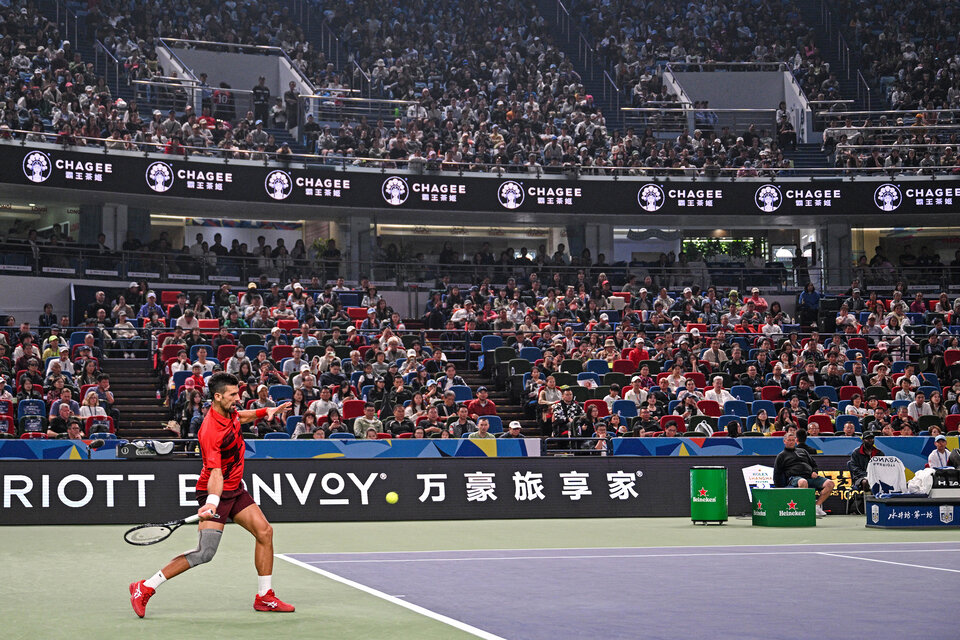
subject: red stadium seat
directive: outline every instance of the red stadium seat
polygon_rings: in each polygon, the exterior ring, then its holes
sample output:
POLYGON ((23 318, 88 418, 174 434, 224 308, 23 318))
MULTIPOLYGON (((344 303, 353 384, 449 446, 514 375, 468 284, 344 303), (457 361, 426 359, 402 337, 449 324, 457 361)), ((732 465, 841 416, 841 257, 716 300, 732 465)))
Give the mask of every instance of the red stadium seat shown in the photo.
POLYGON ((293 351, 293 347, 290 345, 275 345, 271 352, 271 356, 274 361, 278 363, 284 358, 292 357, 293 351))
POLYGON ((213 318, 211 319, 199 319, 198 321, 199 327, 201 331, 208 332, 212 330, 215 331, 219 331, 220 323, 219 319, 213 318))
POLYGON ((216 356, 218 361, 222 364, 226 364, 224 363, 236 353, 237 345, 225 344, 218 347, 216 356))
POLYGON ((161 305, 169 310, 168 305, 172 305, 176 303, 177 297, 181 292, 179 291, 165 290, 160 293, 161 298, 160 301, 161 305))
POLYGON ((348 307, 346 310, 348 317, 354 320, 365 320, 367 316, 367 307, 348 307))
POLYGON ((20 438, 25 440, 32 439, 47 439, 47 436, 45 432, 28 432, 21 435, 20 438))
POLYGON ((949 349, 943 353, 944 361, 945 366, 950 367, 959 362, 960 362, 960 350, 954 349, 949 349))
POLYGON ((677 432, 679 436, 686 431, 686 423, 682 416, 672 415, 667 415, 660 418, 660 427, 662 431, 665 431, 668 422, 673 421, 677 423, 677 432))
POLYGON ((109 433, 114 433, 116 432, 113 418, 109 416, 91 416, 85 419, 85 432, 88 437, 92 433, 103 432, 103 426, 105 424, 109 433))
POLYGON ((300 326, 298 321, 293 319, 282 319, 277 321, 277 326, 283 331, 288 332, 294 332, 298 331, 300 326))
POLYGON ((850 386, 844 386, 839 388, 838 393, 838 400, 850 400, 856 395, 863 395, 864 390, 857 386, 848 385, 850 386))
POLYGON ((944 427, 946 431, 955 431, 960 430, 960 414, 951 414, 946 416, 944 423, 944 427))
POLYGON ((808 417, 808 425, 814 423, 818 424, 821 432, 833 433, 834 429, 833 422, 829 416, 820 414, 813 414, 808 417))
POLYGON ((377 434, 377 439, 379 440, 392 439, 393 435, 389 433, 385 433, 381 432, 377 434))
POLYGON ((626 375, 631 375, 636 372, 637 368, 636 364, 632 360, 626 359, 620 359, 614 361, 612 364, 612 371, 622 373, 626 375))
POLYGON ((696 403, 698 408, 704 415, 712 417, 718 417, 724 414, 718 402, 713 400, 702 400, 696 403))
POLYGON ((161 358, 163 361, 167 361, 172 358, 175 359, 181 350, 187 350, 185 346, 181 345, 167 345, 162 348, 161 353, 161 358))
POLYGON ((365 402, 362 400, 346 400, 343 402, 342 413, 342 419, 347 420, 355 418, 363 415, 365 402))
POLYGON ((774 385, 769 385, 761 388, 761 399, 773 401, 783 401, 783 391, 781 387, 774 385))
POLYGON ((598 409, 598 416, 602 418, 609 415, 609 408, 605 400, 601 399, 591 399, 584 402, 584 412, 591 406, 596 406, 598 409))
POLYGON ((688 372, 683 375, 688 379, 693 379, 697 388, 704 388, 706 384, 706 380, 704 374, 700 372, 688 372))

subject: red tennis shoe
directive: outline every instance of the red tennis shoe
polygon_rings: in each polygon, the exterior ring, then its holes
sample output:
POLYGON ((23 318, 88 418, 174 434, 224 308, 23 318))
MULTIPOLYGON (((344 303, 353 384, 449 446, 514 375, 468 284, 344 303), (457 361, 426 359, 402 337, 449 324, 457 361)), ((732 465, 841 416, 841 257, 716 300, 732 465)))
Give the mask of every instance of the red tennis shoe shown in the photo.
POLYGON ((145 615, 145 608, 149 600, 155 592, 155 589, 149 587, 144 584, 144 580, 129 584, 129 589, 131 596, 131 604, 136 614, 142 619, 145 615))
POLYGON ((277 598, 272 588, 264 596, 257 595, 254 604, 255 611, 272 612, 295 612, 295 606, 286 603, 277 598))

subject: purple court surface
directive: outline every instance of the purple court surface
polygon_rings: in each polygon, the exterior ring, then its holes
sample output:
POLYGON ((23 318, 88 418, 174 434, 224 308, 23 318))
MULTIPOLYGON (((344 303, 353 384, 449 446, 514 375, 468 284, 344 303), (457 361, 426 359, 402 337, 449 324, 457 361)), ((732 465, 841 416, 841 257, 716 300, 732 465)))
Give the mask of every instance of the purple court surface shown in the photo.
POLYGON ((960 581, 960 543, 845 544, 703 547, 603 548, 366 553, 281 554, 282 559, 488 640, 642 639, 711 638, 806 640, 812 637, 889 639, 958 637, 949 603, 960 581))

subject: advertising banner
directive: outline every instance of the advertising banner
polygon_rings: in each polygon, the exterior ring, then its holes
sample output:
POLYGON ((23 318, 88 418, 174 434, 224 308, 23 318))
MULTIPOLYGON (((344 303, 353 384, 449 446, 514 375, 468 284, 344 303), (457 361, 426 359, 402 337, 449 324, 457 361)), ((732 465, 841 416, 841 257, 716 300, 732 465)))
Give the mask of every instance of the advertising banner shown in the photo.
POLYGON ((575 177, 513 173, 414 172, 315 165, 264 166, 252 163, 227 163, 209 158, 92 152, 67 150, 51 145, 0 144, 0 159, 7 168, 0 180, 12 184, 88 190, 158 197, 185 197, 222 201, 371 208, 383 211, 411 209, 474 212, 479 211, 673 216, 682 215, 886 214, 945 213, 955 212, 954 199, 960 197, 960 182, 952 178, 929 179, 903 176, 846 180, 798 178, 721 180, 641 177, 575 177))
MULTIPOLYGON (((245 486, 272 521, 363 521, 455 519, 605 517, 677 517, 690 515, 689 470, 699 461, 695 458, 663 457, 568 457, 558 458, 344 459, 275 460, 247 459, 245 486), (396 492, 400 499, 394 506, 385 502, 387 492, 396 492)), ((112 524, 166 521, 196 512, 195 486, 199 471, 199 460, 123 460, 4 461, 0 468, 0 524, 112 524)), ((739 457, 714 457, 711 462, 738 474, 757 458, 739 457)), ((744 491, 729 492, 731 513, 746 514, 751 508, 744 491)), ((840 470, 846 462, 843 458, 825 456, 819 459, 821 468, 840 470)), ((841 500, 832 497, 826 508, 842 509, 841 500)))

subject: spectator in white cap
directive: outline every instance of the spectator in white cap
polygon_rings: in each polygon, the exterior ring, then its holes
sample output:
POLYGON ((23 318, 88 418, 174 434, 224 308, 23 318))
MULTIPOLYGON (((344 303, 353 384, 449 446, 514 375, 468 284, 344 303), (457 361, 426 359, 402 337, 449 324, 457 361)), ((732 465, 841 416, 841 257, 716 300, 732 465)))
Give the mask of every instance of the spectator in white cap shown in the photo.
POLYGON ((768 310, 768 303, 760 294, 759 288, 753 287, 751 291, 751 296, 744 301, 748 301, 753 302, 755 311, 763 315, 768 310))
POLYGON ((937 468, 950 466, 949 460, 951 455, 947 447, 947 439, 943 434, 935 436, 935 448, 928 456, 928 464, 930 468, 937 468))
POLYGON ((150 313, 156 313, 160 319, 165 317, 164 311, 161 306, 157 304, 157 297, 155 292, 151 291, 147 293, 146 299, 146 303, 142 305, 137 315, 137 319, 150 317, 150 313))
POLYGON ((514 420, 509 423, 507 429, 497 437, 505 439, 519 439, 523 437, 522 432, 522 427, 519 421, 514 420))

